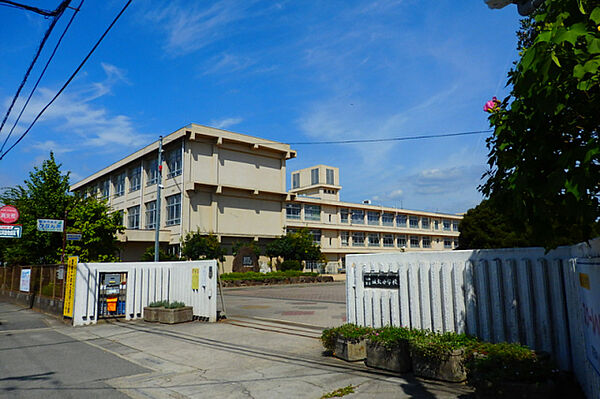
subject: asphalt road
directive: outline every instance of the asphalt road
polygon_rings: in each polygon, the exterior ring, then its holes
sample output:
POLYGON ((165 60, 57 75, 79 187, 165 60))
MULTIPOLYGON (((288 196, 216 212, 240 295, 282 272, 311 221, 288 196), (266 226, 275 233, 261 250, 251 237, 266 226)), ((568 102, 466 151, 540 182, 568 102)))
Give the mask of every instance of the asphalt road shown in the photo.
POLYGON ((148 370, 103 350, 65 335, 50 327, 51 322, 58 323, 40 314, 14 305, 0 302, 0 398, 125 398, 129 397, 103 382, 108 379, 147 372, 148 370))

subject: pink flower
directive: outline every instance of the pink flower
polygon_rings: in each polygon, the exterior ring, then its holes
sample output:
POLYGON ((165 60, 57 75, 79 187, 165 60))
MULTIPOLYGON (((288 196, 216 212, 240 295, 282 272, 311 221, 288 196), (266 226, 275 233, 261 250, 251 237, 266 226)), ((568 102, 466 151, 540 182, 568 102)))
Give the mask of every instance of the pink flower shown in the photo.
POLYGON ((500 101, 494 96, 491 100, 487 101, 484 106, 483 109, 485 112, 492 112, 500 105, 500 101))

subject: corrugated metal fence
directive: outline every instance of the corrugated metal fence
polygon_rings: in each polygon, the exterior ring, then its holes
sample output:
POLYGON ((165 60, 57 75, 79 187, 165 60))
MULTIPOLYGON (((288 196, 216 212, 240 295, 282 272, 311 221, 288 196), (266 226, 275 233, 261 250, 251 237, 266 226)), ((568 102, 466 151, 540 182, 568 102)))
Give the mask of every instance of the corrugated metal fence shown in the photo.
POLYGON ((492 342, 520 342, 534 349, 551 352, 561 368, 574 371, 589 398, 600 398, 600 378, 586 360, 578 277, 575 270, 577 258, 600 256, 600 238, 591 243, 559 248, 546 254, 542 248, 395 253, 391 254, 349 255, 346 260, 347 270, 347 322, 376 327, 390 325, 442 331, 466 332, 492 342), (398 289, 364 288, 364 273, 397 275, 398 289))

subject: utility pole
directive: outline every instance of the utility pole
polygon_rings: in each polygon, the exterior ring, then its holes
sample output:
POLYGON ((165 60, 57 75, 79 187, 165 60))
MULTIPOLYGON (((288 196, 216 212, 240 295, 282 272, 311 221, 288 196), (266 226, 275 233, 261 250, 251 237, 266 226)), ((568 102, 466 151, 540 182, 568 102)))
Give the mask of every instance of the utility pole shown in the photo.
POLYGON ((157 162, 157 191, 156 206, 155 210, 156 214, 155 227, 155 245, 154 262, 159 262, 159 243, 161 206, 161 199, 162 177, 162 143, 163 137, 159 135, 159 144, 157 162))
POLYGON ((62 243, 61 264, 64 264, 65 251, 66 243, 66 230, 67 224, 68 210, 65 210, 64 222, 63 226, 62 243))

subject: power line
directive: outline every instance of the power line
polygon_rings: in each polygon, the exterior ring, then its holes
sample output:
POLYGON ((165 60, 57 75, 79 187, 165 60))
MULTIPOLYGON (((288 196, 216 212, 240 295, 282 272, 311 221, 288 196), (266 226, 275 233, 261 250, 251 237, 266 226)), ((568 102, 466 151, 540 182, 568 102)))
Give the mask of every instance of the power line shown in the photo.
POLYGON ((42 15, 50 17, 54 17, 59 16, 62 11, 60 11, 60 7, 53 11, 45 10, 35 7, 23 4, 18 3, 8 0, 0 0, 0 5, 21 9, 34 12, 42 15))
POLYGON ((24 138, 42 115, 67 87, 81 69, 97 48, 105 37, 128 7, 133 0, 129 0, 101 36, 96 43, 83 60, 56 94, 37 115, 28 127, 14 144, 5 151, 0 157, 0 161, 24 138))
POLYGON ((11 128, 0 149, 0 153, 2 152, 6 144, 11 136, 21 117, 29 103, 33 95, 45 73, 47 69, 63 39, 65 35, 72 23, 77 13, 81 8, 83 4, 84 0, 81 0, 78 6, 75 10, 57 42, 53 50, 42 71, 29 95, 21 110, 19 114, 15 120, 11 128))
POLYGON ((0 125, 0 134, 11 112, 13 107, 19 96, 21 91, 25 84, 34 66, 37 61, 44 46, 53 29, 66 8, 69 4, 71 0, 64 0, 57 9, 58 14, 54 17, 43 38, 34 57, 27 70, 24 77, 21 82, 14 97, 13 98, 5 115, 0 125))
POLYGON ((318 145, 341 144, 371 143, 388 142, 401 141, 416 140, 438 138, 462 136, 480 134, 493 132, 492 128, 487 130, 472 131, 430 135, 410 136, 389 138, 367 139, 340 140, 338 141, 325 141, 303 142, 296 142, 286 143, 289 145, 318 145))

